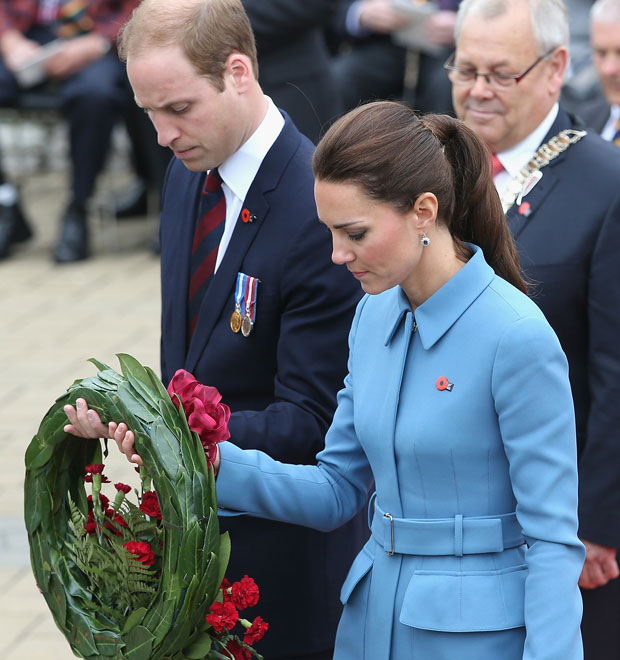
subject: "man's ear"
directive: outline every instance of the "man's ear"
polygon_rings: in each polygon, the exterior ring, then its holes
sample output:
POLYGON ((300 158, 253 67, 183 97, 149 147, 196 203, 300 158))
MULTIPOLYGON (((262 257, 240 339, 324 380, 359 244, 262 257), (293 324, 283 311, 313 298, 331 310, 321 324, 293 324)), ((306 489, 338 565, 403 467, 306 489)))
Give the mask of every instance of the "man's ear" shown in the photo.
POLYGON ((248 90, 250 86, 255 80, 253 68, 250 60, 245 54, 234 52, 229 55, 226 61, 224 76, 228 78, 233 86, 238 92, 242 93, 248 90))
POLYGON ((557 48, 553 54, 549 58, 549 65, 551 70, 551 74, 548 81, 548 88, 551 96, 556 97, 560 93, 564 80, 565 73, 568 65, 569 57, 567 48, 562 46, 557 48))

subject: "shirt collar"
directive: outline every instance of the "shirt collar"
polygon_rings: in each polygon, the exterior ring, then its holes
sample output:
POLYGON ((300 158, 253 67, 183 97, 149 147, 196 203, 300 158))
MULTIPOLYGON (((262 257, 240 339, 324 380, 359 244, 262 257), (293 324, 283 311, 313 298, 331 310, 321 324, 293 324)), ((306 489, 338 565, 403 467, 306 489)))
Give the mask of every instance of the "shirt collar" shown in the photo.
POLYGON ((242 146, 219 166, 218 171, 223 181, 238 199, 244 200, 254 180, 263 160, 284 127, 284 118, 270 98, 266 97, 268 104, 267 112, 263 120, 256 130, 242 146))
POLYGON ((602 131, 601 130, 601 135, 605 140, 611 141, 614 137, 618 129, 617 128, 616 123, 620 118, 620 105, 612 105, 610 108, 610 112, 609 117, 602 131))
MULTIPOLYGON (((467 263, 456 274, 414 311, 421 342, 425 350, 430 349, 452 326, 490 284, 494 276, 494 270, 486 263, 481 249, 477 246, 469 244, 474 253, 467 263)), ((396 287, 396 297, 393 312, 395 316, 386 337, 385 344, 389 345, 398 329, 405 314, 411 310, 408 300, 401 287, 396 287)))
POLYGON ((538 127, 523 140, 513 147, 496 155, 511 178, 517 176, 522 167, 529 161, 539 148, 554 122, 559 112, 559 104, 555 103, 548 114, 538 127))

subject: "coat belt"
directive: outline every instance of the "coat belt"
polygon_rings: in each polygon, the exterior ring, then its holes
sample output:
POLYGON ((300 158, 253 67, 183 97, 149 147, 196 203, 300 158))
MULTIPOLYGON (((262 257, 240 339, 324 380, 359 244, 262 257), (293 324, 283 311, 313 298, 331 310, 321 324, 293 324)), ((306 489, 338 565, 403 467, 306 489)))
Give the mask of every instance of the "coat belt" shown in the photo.
MULTIPOLYGON (((373 496, 370 503, 370 507, 374 506, 374 513, 370 527, 373 538, 380 544, 388 555, 395 554, 426 555, 433 556, 446 555, 461 556, 469 554, 476 554, 500 552, 507 548, 519 546, 525 543, 521 527, 514 512, 500 515, 480 517, 466 517, 456 514, 454 518, 430 519, 409 519, 393 517, 389 512, 383 511, 373 496)), ((369 518, 373 512, 369 510, 369 518)))

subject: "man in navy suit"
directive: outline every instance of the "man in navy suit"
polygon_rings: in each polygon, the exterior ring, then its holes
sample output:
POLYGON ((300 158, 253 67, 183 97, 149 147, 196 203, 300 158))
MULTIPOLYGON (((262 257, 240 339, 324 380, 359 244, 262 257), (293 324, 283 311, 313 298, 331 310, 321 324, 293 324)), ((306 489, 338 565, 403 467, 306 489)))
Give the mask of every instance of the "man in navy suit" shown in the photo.
POLYGON ((567 355, 576 416, 579 465, 579 532, 588 552, 580 582, 584 603, 582 631, 587 660, 620 659, 620 584, 616 554, 620 544, 620 368, 620 185, 620 150, 594 134, 585 132, 557 105, 567 61, 568 23, 562 0, 462 0, 457 19, 455 57, 445 65, 453 85, 453 100, 456 113, 487 142, 493 156, 494 179, 519 251, 523 270, 532 284, 532 295, 556 332, 567 355))
POLYGON ((597 0, 593 5, 591 10, 590 37, 593 61, 599 76, 604 95, 579 110, 580 114, 588 125, 601 134, 604 139, 615 142, 620 147, 620 0, 597 0))
MULTIPOLYGON (((331 262, 330 235, 318 221, 313 196, 312 145, 263 93, 257 81, 256 51, 251 27, 240 0, 144 0, 123 32, 120 49, 137 102, 151 118, 161 144, 174 152, 164 185, 160 234, 162 269, 162 376, 166 384, 180 367, 192 372, 201 382, 217 387, 233 412, 230 423, 231 438, 240 447, 260 449, 285 462, 310 464, 323 445, 346 370, 348 330, 360 292, 354 277, 331 262), (207 172, 217 167, 225 199, 225 220, 213 273, 192 328, 187 314, 192 244, 207 172), (250 303, 250 317, 241 332, 232 317, 235 310, 247 317, 246 303, 250 303), (235 285, 246 283, 247 295, 235 285)), ((227 575, 232 581, 251 574, 262 590, 258 611, 270 624, 269 634, 257 646, 267 658, 330 658, 340 609, 338 594, 348 567, 368 532, 360 516, 337 533, 323 534, 309 529, 247 517, 221 517, 221 528, 230 531, 233 551, 227 575)))

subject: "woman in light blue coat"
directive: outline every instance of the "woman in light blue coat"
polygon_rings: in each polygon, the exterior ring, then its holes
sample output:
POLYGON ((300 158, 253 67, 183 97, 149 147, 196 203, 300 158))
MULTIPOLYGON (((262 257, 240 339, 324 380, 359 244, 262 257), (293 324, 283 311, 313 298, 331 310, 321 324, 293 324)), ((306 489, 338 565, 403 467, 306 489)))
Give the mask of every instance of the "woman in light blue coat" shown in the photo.
POLYGON ((577 584, 585 553, 577 537, 577 481, 575 429, 566 360, 557 339, 536 305, 525 295, 514 247, 489 173, 488 154, 475 135, 461 123, 443 115, 418 118, 403 105, 383 102, 357 108, 334 125, 319 144, 314 160, 318 213, 333 235, 333 260, 347 265, 368 295, 360 301, 350 335, 349 373, 317 467, 280 464, 264 454, 223 443, 217 485, 218 503, 228 510, 329 530, 343 524, 365 505, 373 482, 376 489, 369 506, 370 539, 355 560, 340 593, 344 606, 334 660, 576 660, 582 657, 580 634, 581 602, 577 584))
MULTIPOLYGON (((577 660, 583 657, 580 637, 581 601, 577 584, 585 554, 577 535, 577 481, 575 428, 566 360, 555 335, 536 305, 527 297, 510 234, 490 176, 488 151, 465 125, 447 116, 429 115, 421 119, 402 104, 381 102, 359 107, 338 121, 319 143, 314 159, 318 213, 333 236, 333 260, 348 267, 367 293, 358 306, 350 335, 349 372, 317 466, 283 464, 256 450, 243 451, 229 442, 221 443, 217 493, 223 515, 241 513, 329 530, 343 524, 365 505, 374 483, 369 509, 370 538, 353 563, 340 595, 344 606, 333 660, 577 660)), ((134 459, 131 435, 122 430, 115 437, 127 455, 134 459)), ((294 585, 282 585, 291 589, 291 602, 303 617, 303 603, 295 603, 294 585)))

